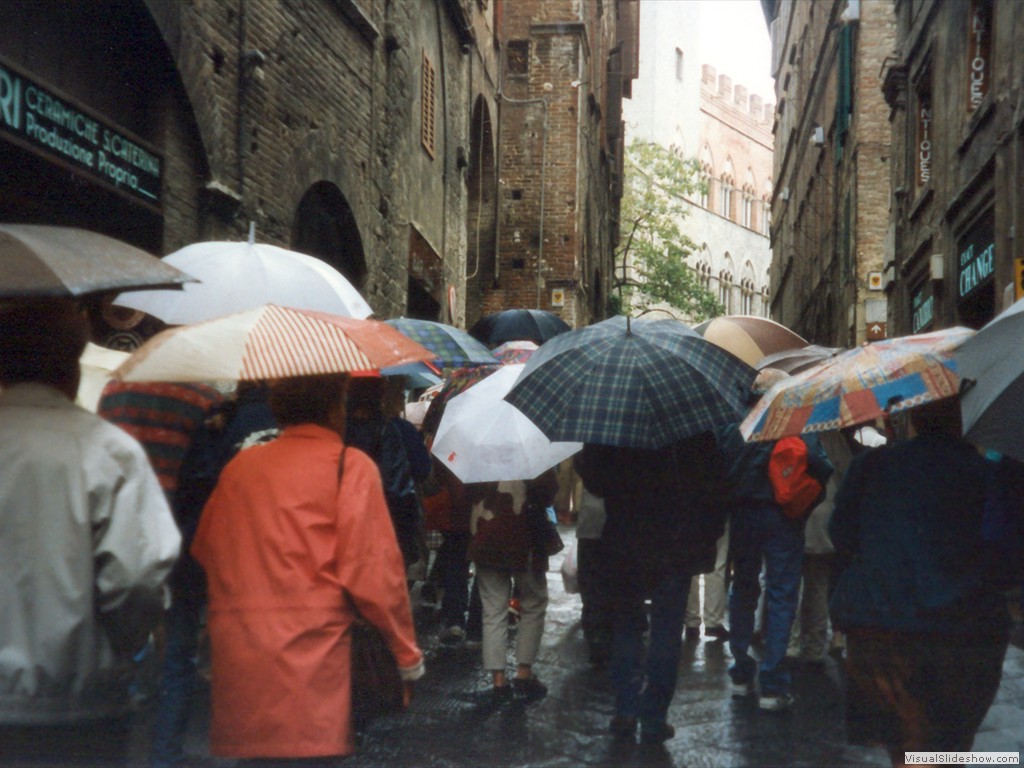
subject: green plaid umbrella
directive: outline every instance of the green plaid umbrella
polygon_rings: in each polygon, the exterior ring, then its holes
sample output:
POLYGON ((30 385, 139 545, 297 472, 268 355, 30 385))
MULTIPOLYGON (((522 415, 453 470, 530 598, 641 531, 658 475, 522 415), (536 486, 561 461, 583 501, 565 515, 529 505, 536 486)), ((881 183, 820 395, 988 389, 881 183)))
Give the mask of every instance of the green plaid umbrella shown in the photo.
POLYGON ((519 379, 505 399, 525 413, 553 441, 574 441, 635 448, 657 448, 740 419, 744 412, 756 370, 700 336, 680 321, 631 319, 620 316, 552 338, 533 354, 519 379))
POLYGON ((437 355, 433 362, 437 367, 452 368, 479 365, 493 365, 499 362, 484 345, 472 337, 465 331, 443 323, 411 318, 386 319, 388 324, 437 355))

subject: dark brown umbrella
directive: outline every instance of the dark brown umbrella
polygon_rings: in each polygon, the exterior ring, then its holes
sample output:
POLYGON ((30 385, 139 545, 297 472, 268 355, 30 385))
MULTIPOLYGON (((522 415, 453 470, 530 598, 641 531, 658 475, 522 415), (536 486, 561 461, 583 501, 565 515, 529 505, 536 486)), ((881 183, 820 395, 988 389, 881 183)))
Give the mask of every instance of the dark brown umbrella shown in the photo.
POLYGON ((28 224, 0 224, 0 298, 77 296, 106 291, 120 291, 156 287, 168 288, 180 287, 187 282, 195 282, 193 278, 143 250, 111 237, 87 230, 77 228, 28 224))

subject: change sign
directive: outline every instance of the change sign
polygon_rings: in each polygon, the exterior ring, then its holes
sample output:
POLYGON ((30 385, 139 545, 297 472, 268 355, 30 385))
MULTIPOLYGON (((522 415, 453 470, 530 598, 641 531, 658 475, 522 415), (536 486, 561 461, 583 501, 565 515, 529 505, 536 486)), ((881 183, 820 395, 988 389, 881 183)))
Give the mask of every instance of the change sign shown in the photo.
POLYGON ((0 134, 20 145, 35 152, 55 159, 68 166, 151 206, 159 206, 162 175, 162 158, 137 139, 77 107, 67 99, 0 62, 0 134))

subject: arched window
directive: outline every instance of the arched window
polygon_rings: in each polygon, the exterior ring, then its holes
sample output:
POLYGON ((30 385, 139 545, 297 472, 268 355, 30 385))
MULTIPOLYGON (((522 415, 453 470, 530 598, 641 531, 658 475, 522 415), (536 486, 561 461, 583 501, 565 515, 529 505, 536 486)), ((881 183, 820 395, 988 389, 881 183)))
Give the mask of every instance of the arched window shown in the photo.
POLYGON ((721 215, 729 219, 734 219, 734 208, 733 191, 735 187, 735 181, 731 159, 727 159, 725 167, 721 177, 721 215))
POLYGON ((711 193, 713 176, 713 158, 709 147, 705 145, 702 151, 700 160, 701 166, 700 180, 701 184, 700 202, 700 206, 708 210, 711 197, 711 193))
POLYGON ((733 310, 732 303, 733 276, 728 270, 724 270, 719 273, 719 301, 724 308, 727 314, 732 314, 733 310))
POLYGON ((712 269, 710 265, 707 261, 702 260, 697 263, 695 268, 697 273, 699 283, 704 289, 709 290, 711 289, 712 269))
POLYGON ((771 212, 770 196, 766 197, 762 197, 761 204, 761 214, 760 229, 761 233, 767 236, 770 234, 771 212))
POLYGON ((754 226, 754 205, 756 197, 755 188, 755 184, 752 170, 748 168, 744 184, 742 190, 741 225, 751 230, 754 226))

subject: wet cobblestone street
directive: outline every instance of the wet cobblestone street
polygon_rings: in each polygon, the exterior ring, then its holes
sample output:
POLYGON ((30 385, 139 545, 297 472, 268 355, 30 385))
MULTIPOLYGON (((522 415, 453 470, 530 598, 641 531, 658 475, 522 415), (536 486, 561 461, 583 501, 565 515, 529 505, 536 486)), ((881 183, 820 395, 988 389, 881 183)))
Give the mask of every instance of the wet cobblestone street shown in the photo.
MULTIPOLYGON (((795 707, 790 713, 766 713, 757 709, 755 701, 730 698, 727 669, 731 660, 727 644, 707 638, 684 643, 679 682, 668 720, 676 727, 676 736, 662 746, 614 744, 607 731, 614 698, 606 673, 590 666, 579 622, 579 596, 564 593, 559 572, 561 555, 552 558, 548 578, 550 598, 544 642, 535 671, 550 689, 546 699, 528 706, 512 701, 496 705, 489 699, 489 679, 481 670, 480 650, 443 647, 436 639, 442 628, 433 609, 419 604, 418 591, 413 592, 418 633, 427 655, 427 674, 417 687, 415 699, 407 712, 375 722, 362 737, 359 752, 342 763, 349 768, 521 768, 681 766, 888 766, 883 750, 847 745, 843 720, 842 676, 837 662, 830 658, 823 667, 797 667, 794 676, 795 707)), ((975 750, 1024 751, 1024 658, 1017 626, 1017 644, 1009 647, 999 695, 976 739, 975 750)), ((199 690, 187 749, 198 765, 226 768, 233 763, 208 757, 205 732, 208 715, 208 688, 199 690)), ((139 730, 140 765, 146 738, 139 730)), ((562 527, 563 539, 570 541, 573 529, 562 527)))

